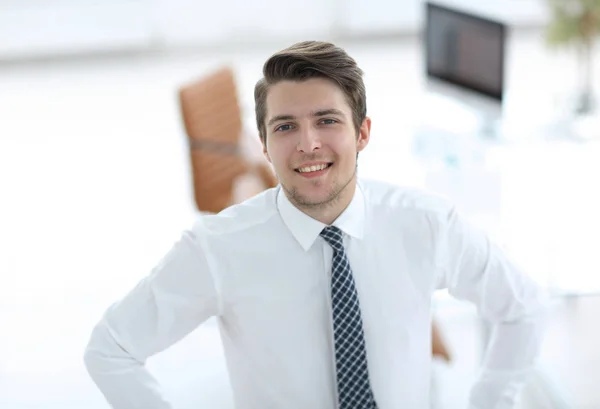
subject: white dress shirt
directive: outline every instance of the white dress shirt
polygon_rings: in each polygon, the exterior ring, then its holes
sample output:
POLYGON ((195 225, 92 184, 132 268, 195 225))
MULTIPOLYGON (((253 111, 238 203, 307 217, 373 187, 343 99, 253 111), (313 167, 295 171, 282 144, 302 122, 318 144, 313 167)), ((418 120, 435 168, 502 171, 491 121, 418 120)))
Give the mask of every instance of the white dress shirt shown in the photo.
MULTIPOLYGON (((325 225, 307 216, 291 204, 279 186, 215 215, 203 215, 179 240, 152 272, 121 300, 110 307, 95 328, 85 352, 85 363, 92 378, 114 409, 161 409, 172 408, 160 392, 160 387, 144 366, 146 359, 175 343, 210 317, 217 316, 237 409, 333 409, 337 407, 330 292, 332 249, 319 235, 325 225)), ((359 180, 353 201, 333 224, 342 230, 361 305, 370 378, 379 409, 428 409, 431 365, 431 301, 434 290, 446 287, 453 296, 475 303, 482 317, 497 324, 481 373, 471 392, 471 409, 511 409, 520 386, 536 359, 543 331, 544 293, 525 275, 520 273, 488 239, 466 223, 446 200, 416 189, 406 189, 375 181, 359 180)))

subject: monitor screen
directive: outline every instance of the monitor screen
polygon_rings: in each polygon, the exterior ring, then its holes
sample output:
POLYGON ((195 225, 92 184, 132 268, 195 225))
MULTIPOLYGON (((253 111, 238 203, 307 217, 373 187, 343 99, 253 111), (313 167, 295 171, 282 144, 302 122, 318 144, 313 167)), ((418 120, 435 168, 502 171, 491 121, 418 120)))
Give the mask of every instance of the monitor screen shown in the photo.
POLYGON ((502 101, 504 88, 505 31, 505 24, 475 15, 443 6, 430 3, 426 3, 425 36, 425 46, 426 68, 428 76, 483 95, 502 101))

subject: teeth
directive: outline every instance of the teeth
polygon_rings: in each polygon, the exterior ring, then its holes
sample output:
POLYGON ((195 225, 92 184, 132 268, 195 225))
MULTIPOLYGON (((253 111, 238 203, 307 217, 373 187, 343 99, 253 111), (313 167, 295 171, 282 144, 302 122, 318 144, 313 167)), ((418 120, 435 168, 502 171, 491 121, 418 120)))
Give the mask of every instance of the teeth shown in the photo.
POLYGON ((302 173, 309 172, 313 172, 325 169, 329 165, 325 164, 321 164, 323 165, 319 165, 301 168, 297 169, 302 173))

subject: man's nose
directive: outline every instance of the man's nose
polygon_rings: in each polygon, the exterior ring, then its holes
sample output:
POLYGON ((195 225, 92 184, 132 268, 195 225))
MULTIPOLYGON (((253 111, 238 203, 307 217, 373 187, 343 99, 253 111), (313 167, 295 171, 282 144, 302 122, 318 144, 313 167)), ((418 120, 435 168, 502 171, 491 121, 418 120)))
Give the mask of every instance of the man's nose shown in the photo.
POLYGON ((311 128, 304 128, 300 133, 300 139, 298 143, 298 151, 306 153, 315 151, 320 148, 321 145, 317 131, 311 128))

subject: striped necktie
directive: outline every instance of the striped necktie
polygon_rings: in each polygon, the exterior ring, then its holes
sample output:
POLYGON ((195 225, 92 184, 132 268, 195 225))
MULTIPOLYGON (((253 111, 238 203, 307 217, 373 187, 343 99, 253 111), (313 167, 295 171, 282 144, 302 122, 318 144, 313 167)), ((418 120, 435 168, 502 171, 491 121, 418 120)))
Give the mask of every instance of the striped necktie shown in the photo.
POLYGON ((331 286, 335 354, 339 409, 376 409, 377 407, 370 384, 367 363, 366 349, 358 296, 349 262, 344 250, 342 233, 340 229, 334 226, 327 226, 320 234, 332 248, 334 252, 333 256, 331 286))

